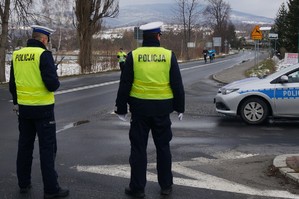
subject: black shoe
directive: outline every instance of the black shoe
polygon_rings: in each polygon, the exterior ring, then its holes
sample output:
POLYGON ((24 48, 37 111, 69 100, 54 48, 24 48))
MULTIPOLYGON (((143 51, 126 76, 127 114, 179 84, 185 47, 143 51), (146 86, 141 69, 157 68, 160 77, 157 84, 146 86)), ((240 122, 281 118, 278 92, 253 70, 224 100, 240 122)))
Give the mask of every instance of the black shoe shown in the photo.
POLYGON ((126 194, 133 197, 138 198, 144 198, 145 196, 145 195, 144 191, 134 191, 129 188, 125 188, 125 194, 126 194))
POLYGON ((51 194, 47 193, 44 193, 44 199, 50 199, 54 198, 67 197, 69 195, 69 191, 70 190, 66 189, 59 188, 59 191, 56 193, 51 194))
POLYGON ((172 190, 172 186, 169 186, 169 187, 162 189, 161 188, 160 194, 163 195, 167 195, 171 194, 172 190))
POLYGON ((20 188, 20 193, 23 194, 24 194, 28 193, 32 186, 30 183, 29 185, 28 185, 25 187, 24 188, 20 188))

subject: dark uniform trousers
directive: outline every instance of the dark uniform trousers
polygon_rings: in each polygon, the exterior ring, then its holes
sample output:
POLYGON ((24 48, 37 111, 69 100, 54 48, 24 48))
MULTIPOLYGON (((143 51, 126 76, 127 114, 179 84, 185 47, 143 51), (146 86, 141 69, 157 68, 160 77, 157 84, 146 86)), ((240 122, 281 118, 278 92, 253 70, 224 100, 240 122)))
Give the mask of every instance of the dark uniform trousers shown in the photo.
POLYGON ((54 116, 54 111, 47 111, 47 117, 39 118, 33 118, 23 117, 20 113, 19 120, 19 138, 17 160, 17 173, 19 185, 22 188, 28 186, 31 182, 31 171, 33 156, 34 142, 37 133, 38 138, 40 157, 40 163, 45 193, 55 193, 58 191, 59 187, 57 179, 58 178, 57 174, 55 170, 55 158, 57 149, 56 136, 56 128, 54 116))
POLYGON ((122 72, 124 68, 125 62, 119 62, 119 66, 121 71, 122 72))
POLYGON ((151 130, 157 154, 157 162, 158 182, 161 188, 167 188, 173 184, 173 177, 171 169, 172 161, 169 142, 170 142, 172 138, 171 123, 170 119, 169 114, 161 116, 147 116, 137 115, 132 113, 131 121, 131 125, 129 135, 131 146, 131 152, 129 160, 131 168, 131 173, 130 186, 131 190, 144 191, 146 183, 147 157, 147 147, 149 132, 151 130))

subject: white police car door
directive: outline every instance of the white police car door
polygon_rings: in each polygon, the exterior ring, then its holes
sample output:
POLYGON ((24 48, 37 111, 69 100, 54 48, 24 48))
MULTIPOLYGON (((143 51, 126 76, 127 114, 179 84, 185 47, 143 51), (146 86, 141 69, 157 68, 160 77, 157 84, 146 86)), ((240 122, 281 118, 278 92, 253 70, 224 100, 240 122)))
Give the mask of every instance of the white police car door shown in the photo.
POLYGON ((289 74, 287 74, 288 78, 288 82, 286 83, 278 83, 276 84, 275 95, 275 110, 273 110, 275 115, 280 116, 286 116, 299 117, 299 70, 296 70, 289 74))

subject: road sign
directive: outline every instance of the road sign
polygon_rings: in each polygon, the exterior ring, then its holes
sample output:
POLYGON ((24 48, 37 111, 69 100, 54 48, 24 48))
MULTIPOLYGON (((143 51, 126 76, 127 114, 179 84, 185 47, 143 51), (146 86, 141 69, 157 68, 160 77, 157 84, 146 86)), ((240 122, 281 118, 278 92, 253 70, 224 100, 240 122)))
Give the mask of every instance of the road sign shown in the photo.
POLYGON ((261 31, 259 26, 255 26, 251 34, 251 38, 254 40, 261 40, 263 36, 262 33, 262 31, 261 31))
POLYGON ((298 53, 285 53, 285 57, 284 62, 285 64, 289 64, 293 65, 291 64, 297 64, 298 62, 299 57, 298 59, 298 53))
POLYGON ((213 37, 213 43, 214 47, 220 47, 221 45, 221 37, 213 37))
POLYGON ((211 42, 207 42, 206 45, 207 48, 212 48, 213 47, 213 43, 211 42))
POLYGON ((195 48, 196 44, 195 46, 195 42, 188 42, 187 45, 188 48, 195 48))
POLYGON ((269 33, 269 39, 278 39, 278 34, 274 33, 269 33))

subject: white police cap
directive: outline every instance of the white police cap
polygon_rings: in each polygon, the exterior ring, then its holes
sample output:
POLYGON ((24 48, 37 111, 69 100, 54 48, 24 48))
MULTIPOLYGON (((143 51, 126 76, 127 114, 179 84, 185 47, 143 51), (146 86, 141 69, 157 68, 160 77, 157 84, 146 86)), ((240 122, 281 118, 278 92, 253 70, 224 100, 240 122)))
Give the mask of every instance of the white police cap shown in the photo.
POLYGON ((161 28, 163 24, 163 22, 159 21, 155 22, 153 22, 145 24, 140 26, 140 30, 143 30, 144 33, 157 33, 161 32, 161 28))
POLYGON ((50 34, 52 34, 55 30, 42 26, 36 25, 32 25, 31 27, 33 30, 33 32, 38 32, 44 34, 48 36, 50 36, 50 34))

